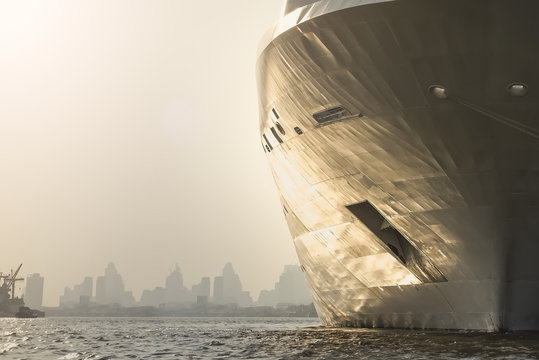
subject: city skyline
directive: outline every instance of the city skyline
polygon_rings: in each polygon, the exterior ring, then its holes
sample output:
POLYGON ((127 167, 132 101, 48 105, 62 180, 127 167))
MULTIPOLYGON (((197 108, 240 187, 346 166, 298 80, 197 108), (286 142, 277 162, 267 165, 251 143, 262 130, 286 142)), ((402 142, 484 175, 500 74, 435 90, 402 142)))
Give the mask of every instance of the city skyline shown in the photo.
POLYGON ((188 284, 183 283, 183 274, 178 264, 171 270, 162 283, 157 284, 153 289, 145 289, 139 297, 134 297, 131 291, 124 286, 121 272, 117 270, 115 265, 111 261, 105 269, 105 275, 85 276, 82 282, 64 287, 64 294, 59 296, 58 306, 74 306, 91 302, 106 305, 118 304, 125 306, 152 306, 194 303, 201 300, 218 304, 237 304, 241 306, 250 306, 255 305, 274 306, 279 303, 302 304, 308 304, 311 300, 305 279, 299 265, 284 265, 278 280, 274 282, 274 289, 263 289, 257 295, 243 289, 240 274, 236 273, 231 263, 227 262, 224 266, 222 272, 213 276, 203 276, 198 283, 188 284), (207 299, 200 299, 201 295, 207 299))
POLYGON ((206 273, 219 273, 224 262, 232 261, 245 287, 255 293, 272 286, 283 265, 298 261, 259 138, 259 119, 255 72, 257 48, 261 37, 279 17, 282 3, 273 0, 196 2, 120 0, 112 2, 50 0, 43 2, 0 2, 0 100, 0 164, 3 176, 0 191, 0 237, 6 241, 0 257, 0 272, 23 263, 23 275, 39 272, 46 279, 43 305, 55 304, 65 284, 77 284, 87 274, 98 274, 112 258, 122 271, 124 284, 137 298, 176 262, 183 264, 185 283, 194 283, 206 273))
MULTIPOLYGON (((97 290, 100 278, 105 278, 101 275, 84 276, 82 281, 67 284, 63 286, 63 290, 56 295, 51 295, 57 299, 46 304, 43 301, 47 288, 44 284, 44 276, 39 273, 35 273, 24 275, 26 272, 21 272, 21 276, 24 277, 24 281, 16 285, 16 296, 23 296, 27 301, 28 291, 28 287, 32 287, 31 292, 39 295, 32 294, 31 304, 38 308, 42 307, 59 306, 64 302, 68 305, 72 305, 79 302, 79 296, 82 295, 94 300, 97 294, 97 290), (37 296, 36 300, 32 299, 37 296)), ((268 296, 273 291, 275 291, 279 281, 273 281, 274 288, 266 287, 256 291, 246 290, 254 303, 258 302, 261 296, 268 296)), ((214 279, 223 276, 217 275, 212 276, 202 276, 197 284, 196 280, 184 285, 195 287, 201 284, 200 280, 211 279, 211 293, 213 297, 214 285, 214 279)), ((166 287, 167 278, 171 276, 177 271, 181 270, 178 263, 176 263, 168 269, 168 276, 163 278, 163 283, 165 286, 156 285, 153 289, 162 288, 166 287)), ((300 264, 286 264, 282 265, 281 270, 276 274, 275 278, 282 278, 288 268, 294 268, 301 269, 300 264)), ((129 296, 133 297, 133 302, 139 303, 145 292, 152 290, 148 288, 136 293, 129 291, 129 296)), ((119 273, 114 262, 109 262, 106 267, 105 272, 112 267, 114 272, 119 273)), ((123 279, 120 275, 120 279, 117 280, 123 290, 127 287, 123 283, 123 279)), ((306 280, 303 278, 306 291, 308 291, 306 280)), ((187 277, 193 280, 193 275, 187 277)), ((225 267, 231 262, 226 262, 225 267)), ((183 283, 183 272, 181 273, 183 283)), ((157 277, 157 282, 160 281, 157 277)))

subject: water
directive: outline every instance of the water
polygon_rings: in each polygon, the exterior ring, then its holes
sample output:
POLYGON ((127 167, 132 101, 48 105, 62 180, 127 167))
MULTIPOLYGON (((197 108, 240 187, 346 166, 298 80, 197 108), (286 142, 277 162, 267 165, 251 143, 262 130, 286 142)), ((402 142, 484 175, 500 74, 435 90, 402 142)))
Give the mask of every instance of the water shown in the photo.
POLYGON ((316 319, 300 318, 75 318, 46 318, 42 319, 0 319, 0 359, 209 359, 412 359, 539 359, 539 334, 497 334, 357 329, 322 329, 316 319))

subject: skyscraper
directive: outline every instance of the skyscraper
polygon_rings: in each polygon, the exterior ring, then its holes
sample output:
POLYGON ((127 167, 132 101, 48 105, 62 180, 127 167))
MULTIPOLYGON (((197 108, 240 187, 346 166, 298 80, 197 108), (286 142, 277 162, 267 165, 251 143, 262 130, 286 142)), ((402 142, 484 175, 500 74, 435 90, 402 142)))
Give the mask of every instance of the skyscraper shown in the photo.
POLYGON ((98 276, 96 282, 96 299, 95 299, 97 303, 104 304, 106 301, 106 281, 105 276, 98 276))
POLYGON ((242 290, 242 285, 238 275, 235 272, 231 263, 227 263, 223 269, 222 276, 215 277, 214 284, 214 291, 213 302, 220 304, 237 304, 241 306, 248 306, 252 304, 252 300, 248 292, 242 290))
POLYGON ((312 302, 311 296, 307 286, 306 280, 300 266, 294 265, 285 265, 284 270, 275 286, 274 290, 262 290, 257 301, 258 305, 265 306, 274 306, 278 304, 308 304, 312 302))
POLYGON ((306 280, 300 266, 294 265, 285 265, 284 270, 280 277, 279 281, 275 287, 277 294, 278 303, 304 304, 308 304, 312 302, 312 299, 307 284, 306 280))
POLYGON ((176 265, 175 269, 170 273, 165 282, 165 303, 178 303, 188 301, 188 293, 187 289, 183 286, 183 277, 180 268, 176 265))
POLYGON ((107 303, 116 303, 121 304, 123 295, 125 291, 125 287, 121 276, 118 272, 114 264, 115 263, 110 262, 105 270, 105 275, 106 283, 105 281, 107 303))
POLYGON ((80 296, 84 296, 90 298, 93 296, 93 278, 91 277, 85 277, 82 283, 78 285, 79 289, 79 294, 80 296))
POLYGON ((44 284, 44 278, 37 273, 28 276, 26 282, 26 289, 25 296, 24 300, 26 305, 31 308, 38 309, 42 307, 43 294, 44 284))
POLYGON ((208 299, 210 296, 210 278, 208 277, 202 277, 200 283, 192 286, 192 290, 191 290, 194 296, 198 297, 199 296, 206 296, 208 299))
POLYGON ((207 303, 210 296, 210 277, 203 277, 199 283, 193 285, 189 291, 183 282, 183 276, 177 264, 175 268, 166 278, 165 281, 165 287, 157 287, 152 290, 144 290, 141 297, 140 302, 141 305, 150 306, 161 306, 171 308, 175 308, 184 306, 188 304, 201 303, 207 303))
POLYGON ((105 270, 105 276, 101 276, 97 278, 96 289, 96 302, 103 304, 118 304, 126 306, 133 305, 135 301, 131 292, 129 291, 125 291, 125 287, 121 276, 116 269, 115 265, 111 261, 105 270))
POLYGON ((88 303, 92 297, 93 291, 93 279, 90 277, 85 277, 82 283, 75 285, 72 289, 68 287, 65 288, 64 293, 60 298, 60 306, 70 306, 78 304, 88 303))
POLYGON ((218 304, 223 302, 223 276, 216 276, 214 279, 213 298, 213 302, 218 304))

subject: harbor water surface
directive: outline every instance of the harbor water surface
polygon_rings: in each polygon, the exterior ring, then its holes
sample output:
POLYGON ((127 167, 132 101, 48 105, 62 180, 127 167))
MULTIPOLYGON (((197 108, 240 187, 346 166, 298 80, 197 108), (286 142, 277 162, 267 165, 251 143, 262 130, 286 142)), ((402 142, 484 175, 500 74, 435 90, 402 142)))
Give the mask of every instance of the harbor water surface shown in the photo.
POLYGON ((334 329, 321 327, 317 319, 307 318, 45 318, 41 319, 0 319, 0 359, 223 359, 535 359, 539 358, 539 333, 489 334, 485 333, 406 330, 334 329))

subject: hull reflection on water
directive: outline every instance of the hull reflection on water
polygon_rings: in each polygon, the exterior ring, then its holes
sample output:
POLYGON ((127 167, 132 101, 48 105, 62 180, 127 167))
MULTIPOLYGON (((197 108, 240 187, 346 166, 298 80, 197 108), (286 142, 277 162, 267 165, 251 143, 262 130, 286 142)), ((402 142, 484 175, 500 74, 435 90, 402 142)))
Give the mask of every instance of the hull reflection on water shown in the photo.
POLYGON ((335 0, 305 1, 288 1, 284 15, 261 43, 257 66, 261 115, 261 140, 280 193, 284 212, 318 312, 325 325, 338 326, 500 330, 539 330, 539 226, 539 125, 536 118, 539 113, 539 47, 537 42, 539 2, 528 0, 335 0))

